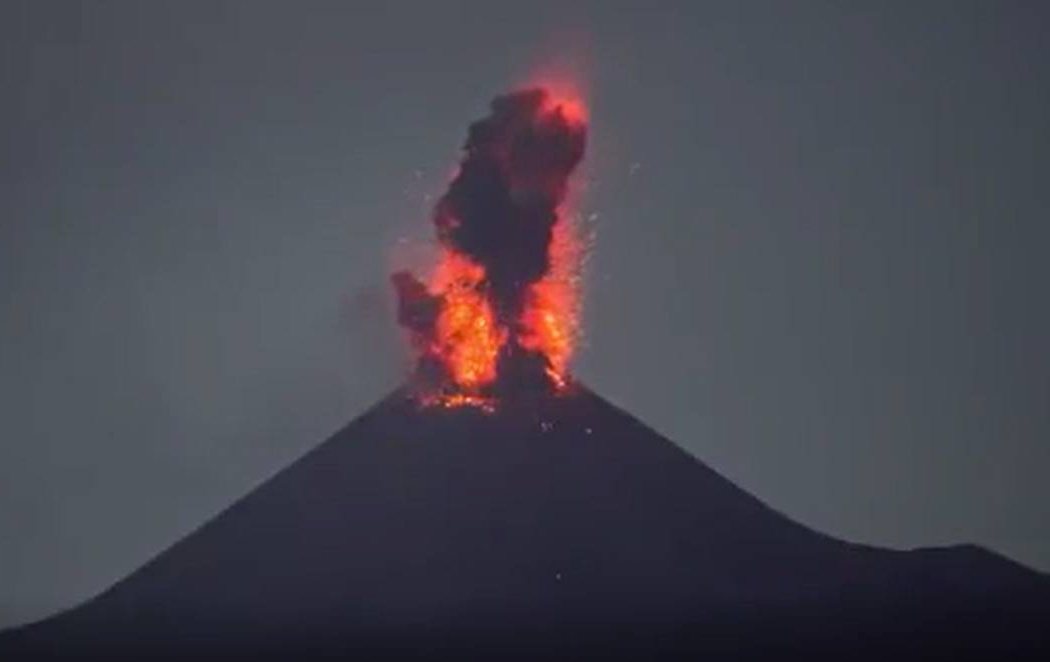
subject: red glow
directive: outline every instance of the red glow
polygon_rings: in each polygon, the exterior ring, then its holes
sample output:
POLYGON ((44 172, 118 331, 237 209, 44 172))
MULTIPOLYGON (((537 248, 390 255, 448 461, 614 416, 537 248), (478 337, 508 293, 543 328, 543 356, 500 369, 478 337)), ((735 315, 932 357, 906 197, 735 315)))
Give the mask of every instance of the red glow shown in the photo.
POLYGON ((574 96, 556 96, 552 94, 548 98, 545 108, 546 112, 553 114, 560 114, 570 125, 585 125, 588 119, 587 110, 585 104, 578 98, 574 96))
POLYGON ((583 71, 577 66, 569 66, 569 63, 563 63, 559 66, 551 62, 541 68, 533 70, 523 82, 521 87, 545 89, 548 97, 547 107, 551 112, 560 107, 565 118, 573 124, 587 124, 589 117, 586 100, 589 96, 584 81, 586 77, 583 71))

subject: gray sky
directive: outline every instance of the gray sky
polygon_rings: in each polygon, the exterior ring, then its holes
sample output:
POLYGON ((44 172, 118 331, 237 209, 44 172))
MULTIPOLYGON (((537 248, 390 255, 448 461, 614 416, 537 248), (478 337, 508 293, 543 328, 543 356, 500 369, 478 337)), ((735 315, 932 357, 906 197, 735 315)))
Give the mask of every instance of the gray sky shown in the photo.
POLYGON ((776 508, 811 526, 851 540, 901 547, 974 541, 1050 571, 1050 359, 1049 262, 1050 60, 1042 41, 1050 26, 1041 3, 613 3, 416 3, 368 10, 358 3, 8 2, 0 4, 0 362, 0 627, 47 615, 106 587, 320 441, 399 382, 406 358, 392 316, 387 274, 405 252, 398 238, 428 236, 428 196, 440 193, 469 122, 485 113, 485 103, 535 70, 566 61, 585 73, 593 119, 584 209, 599 215, 587 300, 588 343, 577 364, 580 378, 776 508))

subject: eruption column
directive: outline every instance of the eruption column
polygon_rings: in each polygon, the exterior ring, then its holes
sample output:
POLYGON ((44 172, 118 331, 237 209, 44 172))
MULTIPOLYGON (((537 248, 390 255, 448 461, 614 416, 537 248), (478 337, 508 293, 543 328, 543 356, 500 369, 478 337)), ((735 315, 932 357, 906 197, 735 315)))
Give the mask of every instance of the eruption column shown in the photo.
POLYGON ((578 274, 581 249, 565 207, 570 177, 584 155, 587 128, 581 103, 557 99, 540 87, 501 96, 492 101, 490 115, 470 126, 459 169, 433 211, 433 220, 441 250, 440 263, 425 284, 407 272, 394 273, 393 280, 399 296, 399 322, 410 331, 419 357, 417 376, 426 400, 450 405, 484 403, 522 390, 562 388, 578 331, 578 274))

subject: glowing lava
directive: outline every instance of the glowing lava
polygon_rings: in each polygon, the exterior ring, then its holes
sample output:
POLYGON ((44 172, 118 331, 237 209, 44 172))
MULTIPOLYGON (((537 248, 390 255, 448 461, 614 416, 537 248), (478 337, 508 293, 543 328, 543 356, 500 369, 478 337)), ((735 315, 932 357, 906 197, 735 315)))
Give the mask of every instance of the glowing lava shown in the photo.
POLYGON ((416 382, 423 404, 450 406, 468 405, 491 409, 499 399, 532 389, 557 390, 567 385, 569 364, 579 335, 580 267, 584 251, 567 204, 570 176, 583 156, 586 138, 586 108, 580 100, 557 98, 540 87, 495 98, 489 116, 471 125, 460 167, 434 210, 434 222, 441 247, 439 263, 425 283, 402 271, 392 277, 400 298, 399 322, 410 331, 419 354, 416 382))
POLYGON ((498 325, 491 305, 484 293, 485 269, 459 254, 446 250, 427 288, 443 301, 436 320, 430 350, 444 365, 452 381, 467 392, 475 391, 494 382, 497 376, 497 363, 501 349, 507 338, 506 330, 498 325))

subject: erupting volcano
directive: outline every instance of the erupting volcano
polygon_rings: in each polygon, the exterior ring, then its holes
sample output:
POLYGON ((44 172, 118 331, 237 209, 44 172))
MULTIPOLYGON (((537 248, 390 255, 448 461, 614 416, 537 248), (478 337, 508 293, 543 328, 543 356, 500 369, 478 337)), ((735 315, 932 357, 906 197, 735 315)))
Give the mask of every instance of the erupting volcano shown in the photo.
POLYGON ((448 659, 834 659, 839 660, 1046 659, 1046 624, 1050 622, 1050 584, 1046 577, 973 545, 898 551, 839 541, 782 516, 640 422, 569 378, 567 370, 578 332, 581 246, 567 204, 571 175, 583 157, 587 132, 582 103, 532 88, 495 99, 489 116, 471 126, 459 170, 433 212, 442 257, 426 280, 401 271, 392 277, 400 300, 399 319, 411 335, 419 359, 409 385, 397 390, 336 434, 97 597, 60 615, 0 636, 1 660, 276 660, 420 658, 448 659))
POLYGON ((530 391, 563 389, 579 326, 579 278, 581 247, 567 202, 571 176, 584 155, 587 130, 584 106, 578 99, 562 99, 543 88, 533 88, 495 98, 489 116, 471 125, 459 169, 432 214, 441 252, 439 263, 425 283, 406 271, 396 273, 391 277, 399 295, 399 322, 408 329, 419 356, 415 380, 423 403, 450 406, 469 404, 490 408, 496 399, 530 391))

